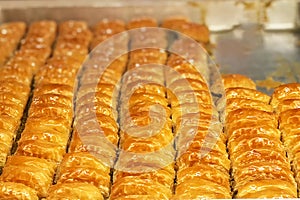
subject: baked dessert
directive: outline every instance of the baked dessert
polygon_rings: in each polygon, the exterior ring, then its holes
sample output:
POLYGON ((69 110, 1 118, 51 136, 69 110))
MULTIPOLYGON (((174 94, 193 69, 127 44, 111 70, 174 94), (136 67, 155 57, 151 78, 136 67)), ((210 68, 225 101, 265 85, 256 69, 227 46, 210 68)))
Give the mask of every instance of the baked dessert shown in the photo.
MULTIPOLYGON (((73 56, 79 54, 83 56, 84 48, 87 49, 87 45, 90 39, 87 34, 85 23, 81 22, 70 21, 61 24, 59 30, 59 34, 53 56, 44 67, 33 66, 31 78, 36 70, 35 83, 35 91, 33 95, 33 100, 28 112, 28 116, 23 134, 18 142, 18 146, 14 155, 9 158, 4 168, 1 177, 2 182, 21 183, 36 191, 38 198, 47 197, 49 188, 52 184, 57 164, 62 160, 64 153, 65 155, 73 118, 73 104, 74 90, 76 87, 76 78, 77 72, 81 64, 79 58, 73 56), (85 33, 85 39, 80 39, 85 33), (73 45, 78 48, 68 48, 73 45), (19 164, 20 169, 16 170, 19 164), (78 41, 77 47, 75 41, 78 41)), ((41 53, 37 59, 37 64, 42 63, 50 55, 51 51, 50 46, 55 37, 54 35, 56 31, 54 22, 42 22, 31 25, 42 32, 40 33, 36 30, 29 30, 23 46, 20 51, 28 53, 27 48, 36 55, 40 49, 41 53), (26 39, 31 35, 32 39, 26 39)), ((2 192, 8 192, 3 189, 2 192)))
MULTIPOLYGON (((168 67, 165 71, 166 84, 168 88, 167 94, 170 104, 172 113, 173 129, 176 136, 176 142, 175 144, 177 151, 176 163, 177 167, 177 184, 175 188, 175 193, 171 199, 221 198, 230 198, 231 196, 229 177, 230 163, 226 150, 225 139, 221 127, 216 125, 220 121, 214 116, 218 116, 208 86, 209 74, 207 65, 204 63, 204 59, 200 57, 202 51, 193 51, 190 45, 186 45, 187 40, 180 38, 169 48, 172 50, 180 49, 179 55, 171 54, 168 58, 168 67), (199 52, 197 56, 195 52, 199 52), (180 55, 186 55, 181 57, 180 55)), ((188 31, 183 32, 201 42, 209 42, 203 38, 207 33, 204 26, 200 28, 183 19, 172 19, 176 21, 168 20, 164 21, 163 26, 177 30, 181 30, 190 27, 194 27, 188 31), (197 34, 197 38, 192 32, 196 30, 202 34, 197 34)))
MULTIPOLYGON (((131 37, 131 51, 129 55, 128 71, 122 81, 120 100, 120 127, 122 131, 120 133, 120 147, 121 151, 116 163, 116 169, 110 196, 110 199, 127 198, 131 198, 135 199, 140 198, 169 199, 172 195, 173 180, 175 175, 174 166, 174 158, 175 152, 172 146, 173 135, 171 127, 170 112, 166 95, 166 89, 164 86, 164 80, 163 69, 152 64, 165 64, 167 59, 167 53, 157 48, 165 49, 167 44, 165 33, 146 28, 145 31, 138 29, 133 32, 129 32, 131 37), (143 37, 150 38, 151 35, 151 40, 142 40, 143 37), (136 49, 142 47, 142 49, 136 49)), ((127 26, 128 29, 147 27, 157 27, 157 22, 151 18, 138 18, 130 21, 127 26)))
POLYGON ((290 169, 290 163, 286 155, 285 149, 281 141, 281 132, 277 129, 278 125, 278 117, 274 114, 272 106, 268 105, 270 98, 266 95, 256 91, 252 81, 246 77, 242 78, 239 85, 235 84, 235 80, 230 81, 230 78, 234 79, 237 77, 228 75, 224 81, 224 85, 226 89, 227 100, 226 104, 226 123, 225 127, 228 138, 228 149, 232 167, 233 189, 236 198, 297 198, 297 190, 292 171, 290 169))
MULTIPOLYGON (((118 136, 119 126, 117 122, 118 117, 117 112, 118 87, 116 86, 124 71, 126 66, 127 57, 123 56, 111 63, 108 62, 110 58, 114 59, 113 55, 118 55, 119 49, 111 49, 110 46, 106 46, 105 40, 120 32, 125 31, 125 26, 123 22, 118 20, 106 20, 106 19, 96 24, 93 28, 93 38, 90 45, 92 51, 92 55, 88 62, 84 63, 80 80, 81 84, 78 90, 76 104, 74 124, 74 128, 70 145, 67 153, 64 157, 58 169, 55 182, 58 182, 49 189, 49 194, 48 199, 59 198, 69 198, 68 193, 74 198, 87 199, 100 199, 108 196, 110 187, 110 168, 113 166, 116 155, 116 149, 119 138, 118 136), (104 45, 96 46, 104 40, 104 45), (73 192, 72 188, 73 186, 77 187, 73 192), (103 56, 103 52, 108 53, 103 56)), ((124 48, 128 42, 125 36, 118 40, 120 48, 124 48)), ((110 43, 113 45, 117 46, 116 44, 110 43)))
POLYGON ((299 171, 300 171, 299 166, 300 159, 299 154, 299 148, 300 150, 299 142, 299 138, 300 124, 299 126, 300 118, 300 110, 299 106, 300 92, 300 85, 297 83, 288 83, 290 84, 285 84, 275 88, 274 92, 272 95, 272 99, 271 104, 274 108, 279 118, 279 128, 282 133, 282 137, 283 143, 287 152, 288 158, 292 166, 294 173, 296 181, 298 184, 298 191, 299 189, 300 180, 299 171))
POLYGON ((0 53, 1 51, 0 60, 0 67, 4 65, 8 59, 12 56, 20 41, 25 33, 26 28, 26 24, 22 22, 8 22, 10 23, 5 23, 0 25, 0 53))
MULTIPOLYGON (((30 87, 34 73, 36 68, 40 67, 46 60, 50 53, 44 53, 44 49, 49 49, 55 36, 56 24, 51 21, 39 21, 41 22, 36 22, 30 25, 28 32, 19 50, 9 60, 5 65, 0 68, 1 74, 0 80, 1 84, 0 89, 0 127, 1 131, 0 144, 0 164, 1 168, 5 164, 6 159, 9 154, 18 129, 21 123, 21 119, 30 94, 30 87), (29 41, 35 41, 35 43, 28 45, 29 41), (42 32, 47 32, 47 35, 43 35, 42 32)), ((7 41, 10 37, 11 43, 11 49, 14 49, 23 35, 25 30, 25 23, 13 23, 9 24, 3 25, 3 31, 7 33, 7 41)))

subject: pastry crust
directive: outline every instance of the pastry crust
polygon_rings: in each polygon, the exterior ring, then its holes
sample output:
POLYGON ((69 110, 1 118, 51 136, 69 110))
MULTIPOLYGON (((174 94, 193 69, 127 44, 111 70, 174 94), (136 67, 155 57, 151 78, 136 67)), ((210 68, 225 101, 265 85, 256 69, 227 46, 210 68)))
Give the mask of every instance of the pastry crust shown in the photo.
POLYGON ((38 200, 39 198, 36 191, 33 189, 21 183, 8 182, 4 182, 0 181, 0 198, 3 199, 9 199, 28 200, 38 200))
POLYGON ((96 200, 94 199, 104 200, 104 198, 100 192, 98 188, 91 184, 85 183, 80 183, 77 182, 73 183, 59 183, 52 186, 50 188, 46 199, 49 200, 82 200, 80 199, 89 200, 96 200))
POLYGON ((56 164, 43 159, 33 157, 21 156, 14 156, 8 157, 7 163, 3 169, 1 177, 0 176, 1 181, 19 183, 21 183, 37 191, 39 198, 47 196, 47 191, 52 183, 52 179, 54 175, 56 164))
POLYGON ((112 186, 112 191, 110 197, 110 199, 114 199, 122 196, 135 195, 151 195, 155 198, 165 199, 169 199, 172 195, 171 190, 157 182, 147 179, 136 179, 136 177, 132 176, 128 176, 121 179, 112 186))
POLYGON ((256 90, 245 88, 237 87, 235 88, 230 88, 226 89, 226 97, 227 99, 236 98, 241 98, 255 100, 263 102, 267 104, 269 104, 270 100, 270 97, 267 95, 263 93, 256 90))
POLYGON ((26 26, 26 24, 22 22, 11 22, 9 23, 5 23, 1 24, 0 29, 0 49, 1 53, 0 58, 0 66, 4 65, 5 63, 8 59, 13 53, 17 46, 20 40, 23 36, 25 32, 26 26))
POLYGON ((282 101, 288 99, 300 99, 300 84, 298 83, 288 83, 290 84, 285 84, 280 86, 276 88, 275 89, 272 95, 272 99, 270 104, 276 109, 281 102, 282 101))
POLYGON ((234 88, 238 87, 251 89, 256 90, 256 85, 253 80, 243 75, 239 74, 226 74, 222 75, 222 78, 225 90, 226 89, 230 88, 234 88))
POLYGON ((296 198, 297 196, 297 191, 295 185, 288 181, 281 180, 277 179, 273 180, 262 180, 254 181, 246 183, 239 188, 236 197, 239 198, 296 198))
POLYGON ((299 124, 300 122, 300 108, 296 109, 294 109, 285 111, 281 113, 280 112, 279 119, 280 129, 291 124, 299 124))
POLYGON ((226 101, 226 112, 227 114, 231 112, 232 111, 239 109, 254 109, 269 112, 273 112, 273 108, 272 106, 260 101, 247 99, 241 98, 232 98, 227 100, 226 101))

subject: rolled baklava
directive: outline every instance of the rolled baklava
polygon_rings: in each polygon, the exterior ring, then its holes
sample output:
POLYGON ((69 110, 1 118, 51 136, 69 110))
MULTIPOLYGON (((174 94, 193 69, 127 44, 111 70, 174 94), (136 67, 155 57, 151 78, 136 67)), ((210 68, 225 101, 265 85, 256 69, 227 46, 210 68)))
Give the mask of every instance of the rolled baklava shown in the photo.
POLYGON ((76 98, 75 118, 73 134, 68 152, 63 158, 56 175, 56 184, 49 189, 49 194, 48 199, 53 199, 57 198, 62 199, 68 198, 89 199, 101 199, 108 197, 110 188, 110 171, 113 166, 116 155, 116 150, 119 138, 118 136, 119 126, 117 122, 118 117, 117 113, 118 83, 125 69, 127 60, 127 55, 122 55, 124 48, 127 52, 128 37, 125 34, 110 40, 109 38, 116 34, 125 30, 125 25, 122 21, 116 20, 108 20, 104 19, 98 23, 93 27, 93 39, 90 46, 91 52, 90 57, 84 64, 81 72, 80 83, 76 98), (75 191, 71 187, 76 187, 75 191))
POLYGON ((170 110, 168 106, 168 100, 166 97, 166 89, 164 85, 164 72, 161 65, 165 64, 167 57, 165 50, 167 42, 165 33, 152 27, 157 27, 157 23, 153 18, 142 18, 134 19, 127 25, 131 39, 131 51, 129 55, 128 70, 123 77, 120 96, 120 106, 119 110, 120 116, 120 151, 119 156, 116 162, 110 199, 121 199, 125 198, 136 199, 169 199, 172 195, 173 182, 175 174, 174 167, 174 155, 172 126, 170 116, 170 110))
MULTIPOLYGON (((187 199, 210 198, 231 198, 229 175, 230 164, 226 150, 225 139, 215 106, 207 82, 209 79, 208 67, 200 55, 202 53, 193 48, 192 41, 190 47, 182 48, 182 55, 171 54, 168 60, 168 67, 165 73, 166 81, 168 88, 168 98, 171 106, 173 126, 176 137, 177 159, 176 157, 177 174, 175 192, 173 199, 187 199)), ((179 39, 173 44, 174 48, 178 48, 183 41, 179 39)))
POLYGON ((236 75, 225 75, 223 80, 226 90, 227 105, 226 108, 226 124, 225 128, 228 139, 228 147, 231 163, 233 182, 233 190, 236 198, 293 198, 297 197, 297 190, 296 185, 284 147, 281 141, 281 132, 277 129, 278 125, 277 116, 274 114, 272 106, 269 105, 270 97, 263 93, 256 91, 252 80, 244 76, 236 75))
POLYGON ((282 134, 283 143, 287 152, 288 158, 291 163, 294 173, 296 181, 298 185, 298 191, 300 187, 300 156, 299 152, 300 148, 299 144, 300 122, 300 83, 291 83, 289 84, 285 84, 275 88, 274 92, 272 96, 271 104, 274 108, 279 119, 279 128, 282 134))
POLYGON ((19 43, 21 39, 25 33, 26 28, 26 24, 22 22, 12 22, 8 23, 5 23, 0 25, 0 53, 1 51, 0 60, 0 67, 4 65, 8 59, 12 56, 19 43))
MULTIPOLYGON (((56 32, 56 24, 51 21, 40 21, 31 24, 23 43, 20 48, 15 54, 5 65, 0 68, 1 73, 0 82, 0 124, 1 135, 0 140, 0 166, 4 165, 7 156, 10 152, 13 140, 15 139, 17 131, 21 123, 21 119, 29 97, 33 77, 36 69, 43 65, 50 53, 51 46, 53 42, 56 32), (28 46, 29 41, 36 41, 28 46), (47 31, 46 35, 42 34, 47 31)), ((25 25, 21 23, 22 24, 16 24, 15 31, 20 31, 17 33, 18 37, 22 37, 25 27, 25 25)))

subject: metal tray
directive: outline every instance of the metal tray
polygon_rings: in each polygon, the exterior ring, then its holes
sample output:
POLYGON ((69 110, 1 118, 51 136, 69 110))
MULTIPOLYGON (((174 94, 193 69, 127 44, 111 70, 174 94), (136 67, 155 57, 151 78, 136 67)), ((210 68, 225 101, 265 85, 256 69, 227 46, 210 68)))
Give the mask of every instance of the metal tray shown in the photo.
POLYGON ((104 18, 118 18, 127 21, 133 17, 142 16, 149 16, 154 17, 160 20, 168 16, 181 15, 187 16, 193 21, 207 24, 211 31, 211 41, 214 46, 213 51, 213 58, 220 67, 221 73, 238 73, 247 75, 256 81, 260 90, 270 94, 275 86, 282 83, 295 82, 300 82, 300 0, 201 0, 187 1, 183 0, 171 1, 128 0, 98 1, 94 0, 84 1, 80 0, 72 1, 51 1, 47 0, 33 1, 10 1, 2 0, 0 3, 0 22, 5 22, 19 20, 28 22, 44 19, 52 19, 59 22, 65 20, 73 19, 78 20, 85 20, 91 25, 104 18))

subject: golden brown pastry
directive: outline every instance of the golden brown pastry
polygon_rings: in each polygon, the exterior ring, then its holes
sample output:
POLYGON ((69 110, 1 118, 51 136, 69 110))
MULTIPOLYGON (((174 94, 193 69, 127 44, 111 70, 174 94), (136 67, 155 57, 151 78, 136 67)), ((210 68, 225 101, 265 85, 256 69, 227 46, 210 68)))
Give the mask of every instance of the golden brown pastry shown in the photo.
POLYGON ((300 108, 300 99, 285 99, 287 100, 282 100, 278 106, 279 107, 275 108, 275 110, 279 115, 282 112, 293 109, 297 109, 300 108))
MULTIPOLYGON (((297 196, 296 192, 296 185, 289 161, 286 156, 285 149, 281 141, 281 133, 278 129, 278 116, 273 113, 273 109, 269 104, 269 97, 262 93, 257 92, 252 81, 246 77, 237 78, 236 76, 229 76, 224 80, 226 91, 227 103, 226 112, 227 110, 226 123, 226 132, 228 136, 228 148, 232 166, 233 188, 236 198, 294 198, 297 196), (289 185, 289 190, 281 189, 289 185), (239 79, 237 81, 232 79, 239 79)), ((288 115, 285 115, 287 121, 288 115)))
POLYGON ((273 112, 273 109, 271 105, 267 104, 257 100, 246 99, 242 98, 232 98, 226 100, 226 112, 227 114, 231 112, 232 111, 243 108, 244 109, 254 109, 263 111, 268 112, 273 112))
POLYGON ((286 99, 299 99, 300 91, 300 84, 298 83, 288 83, 290 84, 285 84, 280 86, 276 88, 275 89, 272 95, 272 99, 270 104, 275 108, 279 107, 278 106, 281 102, 282 101, 286 99))
POLYGON ((238 87, 252 89, 256 90, 256 85, 254 81, 247 77, 243 75, 239 74, 224 74, 226 75, 222 75, 222 78, 224 86, 225 89, 230 88, 234 88, 238 87))
POLYGON ((256 90, 244 88, 236 87, 238 88, 230 88, 226 89, 226 97, 227 99, 236 98, 242 98, 246 99, 255 100, 263 102, 267 104, 270 102, 270 97, 267 95, 263 93, 256 90))
MULTIPOLYGON (((1 121, 0 126, 2 136, 1 137, 1 166, 3 166, 6 160, 7 155, 9 155, 13 140, 14 140, 22 118, 24 109, 25 109, 30 93, 30 87, 35 70, 43 64, 45 63, 46 59, 49 55, 48 49, 49 50, 55 37, 56 25, 53 21, 38 21, 30 25, 28 32, 24 40, 20 47, 20 50, 16 52, 14 56, 1 68, 0 105, 0 117, 1 121), (46 35, 42 34, 47 31, 46 35), (47 44, 43 42, 47 40, 47 44), (29 45, 30 41, 33 42, 29 45)), ((7 36, 16 38, 10 38, 13 40, 11 45, 17 45, 25 30, 25 24, 21 23, 15 23, 15 25, 11 24, 13 30, 7 30, 7 36), (14 31, 18 31, 18 33, 13 33, 14 31), (10 34, 14 35, 9 36, 10 34)), ((15 47, 11 46, 12 51, 15 47)))
POLYGON ((8 182, 21 183, 35 190, 40 198, 42 197, 46 197, 48 189, 52 183, 52 179, 54 175, 56 165, 52 162, 46 161, 48 160, 33 157, 21 156, 9 156, 5 166, 2 173, 1 178, 0 176, 1 181, 8 182))
POLYGON ((193 39, 194 39, 199 42, 204 43, 204 44, 209 42, 209 30, 207 26, 191 22, 187 19, 185 18, 181 18, 175 17, 173 18, 169 18, 163 21, 162 26, 163 27, 165 28, 172 29, 181 33, 185 34, 193 39))
POLYGON ((21 183, 9 182, 4 182, 0 181, 0 198, 3 199, 9 199, 28 200, 38 200, 39 198, 36 191, 33 189, 21 183))
POLYGON ((87 183, 80 183, 77 182, 73 183, 62 183, 56 184, 50 187, 48 191, 47 200, 92 200, 97 199, 102 200, 104 199, 98 188, 91 184, 87 183))
POLYGON ((297 190, 295 189, 295 185, 287 181, 275 179, 276 180, 261 180, 249 182, 239 188, 239 191, 236 196, 238 198, 296 198, 297 196, 297 190))
POLYGON ((13 53, 24 34, 25 33, 26 25, 26 24, 22 22, 9 22, 11 23, 7 23, 1 24, 0 29, 0 53, 1 51, 0 60, 0 66, 4 65, 5 63, 8 59, 13 53))
POLYGON ((125 177, 124 177, 112 186, 112 193, 111 191, 110 199, 114 199, 120 197, 125 197, 129 195, 151 195, 154 197, 152 198, 168 199, 170 198, 172 194, 170 188, 168 188, 162 185, 161 184, 150 179, 138 179, 134 176, 127 176, 125 177))

